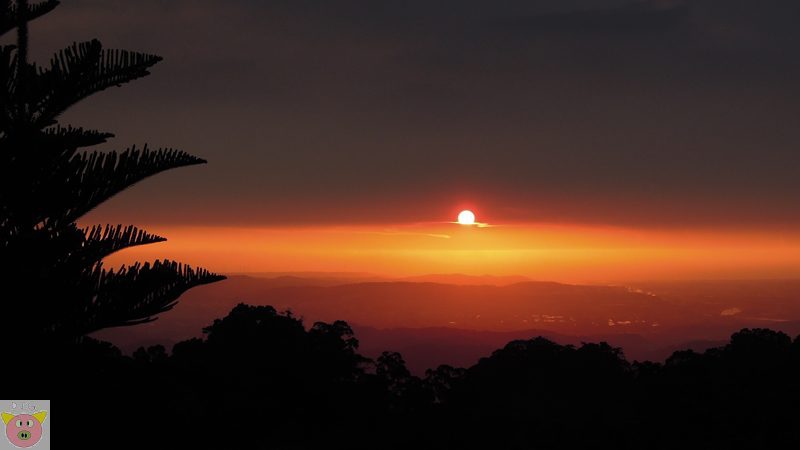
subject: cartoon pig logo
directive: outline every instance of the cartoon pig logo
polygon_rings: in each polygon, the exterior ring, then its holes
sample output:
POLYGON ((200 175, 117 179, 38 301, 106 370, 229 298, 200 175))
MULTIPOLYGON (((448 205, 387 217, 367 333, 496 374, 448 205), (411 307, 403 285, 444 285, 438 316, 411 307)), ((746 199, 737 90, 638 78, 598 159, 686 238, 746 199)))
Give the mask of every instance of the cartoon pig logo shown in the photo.
POLYGON ((4 412, 1 414, 3 422, 6 424, 6 435, 11 444, 17 447, 24 448, 31 447, 38 443, 42 436, 42 426, 47 414, 45 410, 31 415, 27 414, 21 414, 15 415, 4 412))

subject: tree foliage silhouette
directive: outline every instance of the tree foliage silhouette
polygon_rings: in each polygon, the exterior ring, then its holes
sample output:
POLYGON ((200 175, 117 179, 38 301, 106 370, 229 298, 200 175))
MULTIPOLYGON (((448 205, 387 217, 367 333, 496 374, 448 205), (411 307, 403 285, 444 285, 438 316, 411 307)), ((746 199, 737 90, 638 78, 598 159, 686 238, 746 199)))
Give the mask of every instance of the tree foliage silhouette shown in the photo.
MULTIPOLYGON (((308 329, 300 319, 271 307, 239 305, 204 330, 206 337, 175 343, 171 353, 159 345, 139 349, 129 358, 110 345, 89 339, 71 348, 70 362, 76 376, 55 381, 76 392, 76 401, 103 404, 109 397, 124 408, 92 420, 92 439, 105 443, 124 435, 127 446, 178 446, 182 448, 379 449, 437 448, 442 449, 575 449, 598 448, 631 449, 775 449, 800 447, 797 404, 800 400, 800 339, 765 329, 744 329, 734 334, 727 345, 704 352, 678 351, 664 363, 628 362, 621 350, 604 343, 585 343, 578 347, 560 345, 540 337, 511 342, 467 369, 442 365, 420 378, 409 372, 400 353, 385 351, 373 361, 360 355, 353 332, 345 322, 317 323, 308 329)), ((86 438, 85 415, 72 415, 66 433, 76 433, 75 441, 86 438)))
POLYGON ((155 150, 145 146, 103 153, 82 150, 114 137, 111 133, 60 125, 57 121, 61 114, 80 100, 113 86, 118 86, 149 74, 148 69, 162 59, 158 56, 121 50, 105 50, 97 40, 73 44, 54 55, 49 64, 41 66, 28 61, 28 22, 53 10, 60 2, 50 0, 29 4, 27 0, 5 1, 0 2, 0 35, 17 30, 16 44, 0 47, 0 183, 0 281, 7 297, 0 323, 6 333, 23 329, 27 335, 60 342, 68 342, 102 328, 137 324, 154 320, 154 316, 173 307, 180 295, 191 287, 220 280, 225 277, 167 260, 121 267, 117 270, 103 268, 103 258, 125 248, 159 242, 166 239, 131 226, 96 225, 88 228, 78 228, 76 221, 101 203, 140 180, 169 169, 205 163, 203 159, 169 148, 155 150))

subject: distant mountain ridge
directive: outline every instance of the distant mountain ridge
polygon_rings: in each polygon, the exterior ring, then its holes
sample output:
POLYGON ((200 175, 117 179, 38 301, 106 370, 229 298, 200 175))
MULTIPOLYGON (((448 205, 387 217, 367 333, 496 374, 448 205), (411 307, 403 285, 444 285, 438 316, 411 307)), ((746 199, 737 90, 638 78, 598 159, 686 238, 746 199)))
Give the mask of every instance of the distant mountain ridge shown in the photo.
POLYGON ((528 277, 515 275, 507 276, 485 275, 473 275, 458 273, 429 274, 410 276, 392 277, 362 272, 246 272, 229 274, 232 276, 240 276, 278 281, 283 281, 288 285, 318 285, 327 286, 339 284, 354 284, 368 282, 391 282, 395 281, 414 282, 429 282, 443 284, 466 285, 488 285, 503 286, 532 280, 528 277))
POLYGON ((505 276, 483 275, 468 275, 456 273, 450 274, 433 274, 416 276, 402 277, 397 281, 420 282, 429 282, 443 284, 466 285, 482 285, 505 286, 519 283, 532 281, 530 278, 522 276, 505 276))

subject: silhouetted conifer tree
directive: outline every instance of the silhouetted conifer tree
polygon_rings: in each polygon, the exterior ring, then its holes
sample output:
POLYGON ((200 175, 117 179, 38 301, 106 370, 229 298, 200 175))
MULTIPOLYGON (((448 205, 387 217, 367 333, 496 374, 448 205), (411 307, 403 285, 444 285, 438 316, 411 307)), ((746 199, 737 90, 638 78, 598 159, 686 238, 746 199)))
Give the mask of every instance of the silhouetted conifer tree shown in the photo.
POLYGON ((169 310, 181 294, 193 286, 220 280, 224 277, 167 260, 121 267, 117 270, 103 268, 102 258, 121 249, 166 240, 132 226, 94 226, 83 230, 75 224, 79 218, 120 191, 145 178, 168 169, 205 163, 203 159, 172 149, 130 148, 120 152, 88 152, 81 149, 105 142, 113 134, 57 124, 58 116, 79 101, 97 92, 148 75, 148 69, 162 59, 158 56, 119 50, 104 50, 97 40, 74 44, 56 54, 47 65, 39 66, 28 61, 28 22, 53 10, 60 2, 53 0, 38 2, 0 0, 0 36, 17 29, 16 45, 0 46, 0 198, 0 323, 5 335, 18 331, 44 339, 65 342, 103 328, 137 324, 153 320, 154 315, 169 310))

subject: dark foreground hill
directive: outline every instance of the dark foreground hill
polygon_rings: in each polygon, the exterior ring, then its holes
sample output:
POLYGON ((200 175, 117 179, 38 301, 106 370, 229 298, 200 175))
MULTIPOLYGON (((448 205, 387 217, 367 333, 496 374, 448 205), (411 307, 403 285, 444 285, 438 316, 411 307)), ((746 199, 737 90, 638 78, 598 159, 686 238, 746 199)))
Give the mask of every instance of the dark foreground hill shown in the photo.
POLYGON ((800 411, 800 340, 766 329, 744 329, 733 335, 727 345, 700 353, 679 350, 663 363, 629 363, 619 349, 602 342, 563 346, 542 338, 513 341, 466 369, 442 365, 420 377, 410 374, 400 354, 387 351, 374 360, 361 356, 356 337, 346 322, 318 323, 306 328, 300 320, 269 307, 240 305, 205 329, 205 338, 179 342, 170 353, 156 345, 127 357, 110 345, 91 340, 25 364, 30 373, 26 383, 43 383, 42 374, 66 404, 83 405, 88 412, 70 414, 60 426, 63 439, 75 438, 87 448, 107 447, 109 441, 130 448, 137 448, 413 449, 499 449, 560 448, 675 449, 797 448, 800 443, 800 411))

